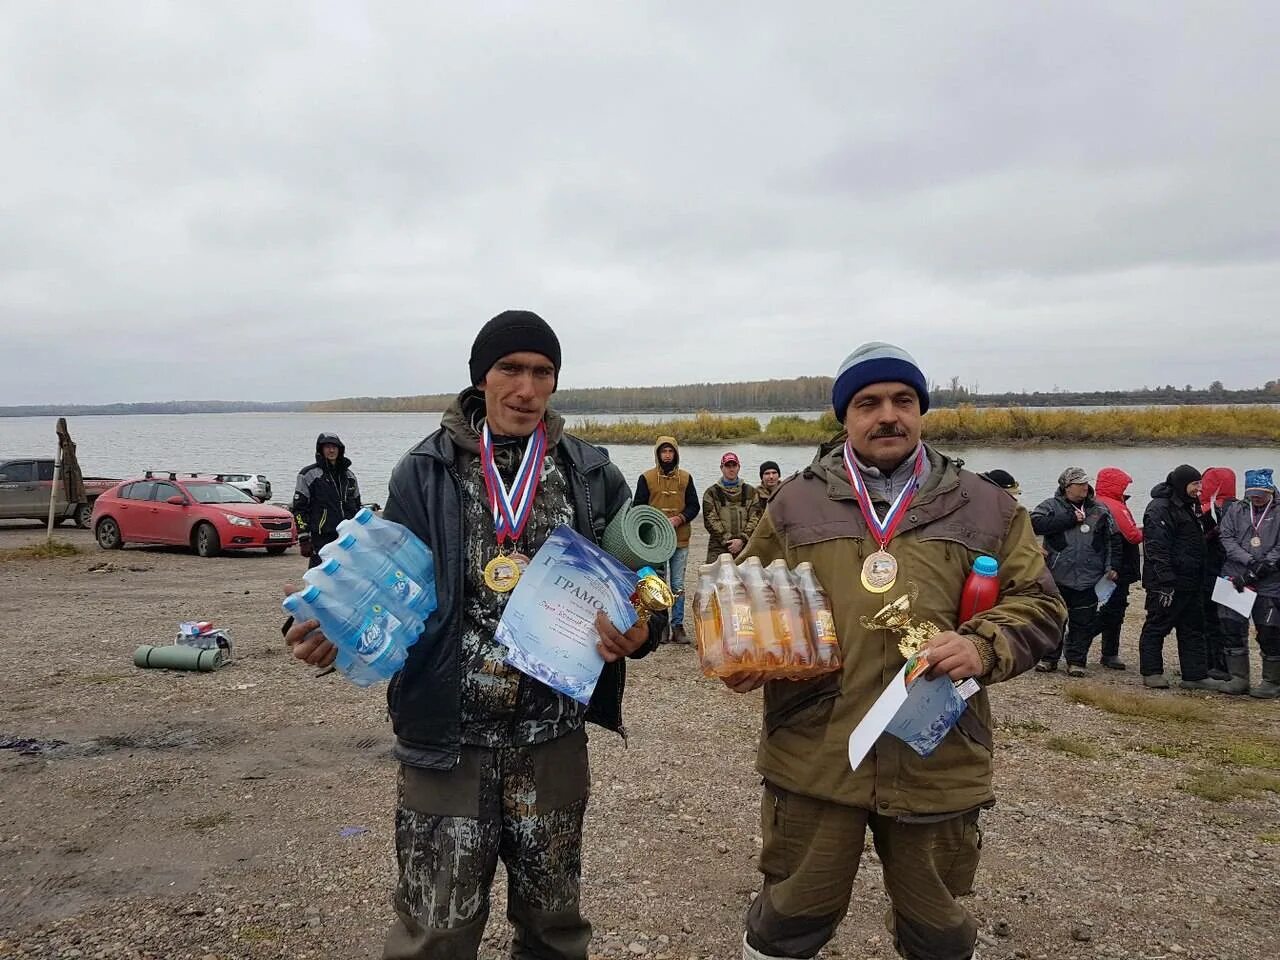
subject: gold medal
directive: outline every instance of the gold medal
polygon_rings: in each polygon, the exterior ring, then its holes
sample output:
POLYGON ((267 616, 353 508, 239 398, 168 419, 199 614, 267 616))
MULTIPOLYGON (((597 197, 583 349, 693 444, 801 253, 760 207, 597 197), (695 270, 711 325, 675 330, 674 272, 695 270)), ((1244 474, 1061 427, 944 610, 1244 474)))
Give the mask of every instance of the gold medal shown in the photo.
POLYGON ((483 573, 485 583, 488 588, 498 593, 507 593, 514 589, 522 574, 522 568, 519 562, 513 556, 500 554, 488 562, 485 567, 483 573))
POLYGON ((898 569, 897 560, 885 550, 877 550, 865 559, 861 573, 861 582, 864 588, 873 593, 884 593, 892 589, 896 581, 898 569))

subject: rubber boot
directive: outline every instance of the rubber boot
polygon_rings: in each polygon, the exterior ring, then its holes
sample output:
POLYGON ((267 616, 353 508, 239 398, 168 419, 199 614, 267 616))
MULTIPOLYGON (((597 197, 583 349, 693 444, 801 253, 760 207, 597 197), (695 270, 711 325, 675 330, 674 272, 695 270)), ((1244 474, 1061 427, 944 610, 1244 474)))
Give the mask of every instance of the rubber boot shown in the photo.
POLYGON ((1250 663, 1247 650, 1229 649, 1224 652, 1230 678, 1222 692, 1237 695, 1249 693, 1250 673, 1250 663))
POLYGON ((1226 692, 1226 682, 1207 677, 1199 680, 1179 680, 1179 689, 1217 692, 1221 693, 1226 692))
POLYGON ((1263 659, 1262 670, 1262 682, 1249 691, 1250 696, 1259 699, 1275 699, 1280 698, 1280 657, 1269 657, 1263 659))

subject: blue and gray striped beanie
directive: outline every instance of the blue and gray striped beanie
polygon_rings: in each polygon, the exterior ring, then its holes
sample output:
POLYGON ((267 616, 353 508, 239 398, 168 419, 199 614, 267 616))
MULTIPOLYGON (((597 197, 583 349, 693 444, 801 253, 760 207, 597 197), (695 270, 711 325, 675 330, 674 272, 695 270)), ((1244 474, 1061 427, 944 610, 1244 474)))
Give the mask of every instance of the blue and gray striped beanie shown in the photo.
POLYGON ((922 414, 929 409, 929 392, 925 376, 909 353, 898 347, 884 342, 875 341, 862 344, 843 361, 833 382, 832 401, 837 420, 843 422, 850 401, 863 388, 874 383, 889 382, 902 382, 911 386, 917 393, 922 414))

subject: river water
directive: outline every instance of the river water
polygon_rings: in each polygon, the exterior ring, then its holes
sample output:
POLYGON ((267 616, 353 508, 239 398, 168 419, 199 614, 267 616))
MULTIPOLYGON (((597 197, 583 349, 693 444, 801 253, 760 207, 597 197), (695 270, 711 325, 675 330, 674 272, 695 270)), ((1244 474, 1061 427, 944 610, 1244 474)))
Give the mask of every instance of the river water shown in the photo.
MULTIPOLYGON (((77 417, 68 421, 84 474, 122 478, 151 468, 187 471, 265 473, 273 483, 275 499, 289 501, 297 472, 313 459, 315 437, 322 431, 337 432, 344 440, 366 502, 385 502, 389 474, 401 455, 439 425, 439 414, 373 413, 247 413, 215 414, 77 417)), ((1245 468, 1280 465, 1280 448, 1128 447, 1122 446, 1063 448, 946 447, 945 452, 963 458, 968 468, 979 471, 1000 467, 1012 473, 1021 483, 1028 508, 1053 493, 1058 475, 1065 466, 1078 465, 1092 472, 1104 466, 1119 466, 1135 478, 1131 507, 1139 516, 1151 488, 1179 463, 1231 467, 1242 478, 1245 468)), ((38 418, 0 418, 0 459, 22 454, 51 456, 56 452, 55 417, 38 418)), ((804 466, 813 456, 809 447, 730 444, 744 464, 743 476, 755 481, 761 460, 777 460, 785 475, 804 466)), ((725 447, 685 447, 681 462, 702 489, 719 476, 718 461, 725 447)), ((654 462, 650 446, 609 444, 610 455, 631 482, 654 462)), ((609 422, 623 417, 593 414, 590 419, 609 422)), ((648 421, 671 419, 671 414, 636 417, 648 421)), ((570 428, 587 416, 569 416, 570 428)), ((750 414, 767 423, 769 414, 750 414)))

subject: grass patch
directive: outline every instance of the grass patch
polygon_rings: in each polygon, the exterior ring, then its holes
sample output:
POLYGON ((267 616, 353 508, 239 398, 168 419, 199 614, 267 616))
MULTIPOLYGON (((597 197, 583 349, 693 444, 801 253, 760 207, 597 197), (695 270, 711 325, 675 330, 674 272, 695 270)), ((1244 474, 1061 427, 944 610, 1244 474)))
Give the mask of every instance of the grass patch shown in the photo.
POLYGON ((1092 759, 1100 756, 1100 752, 1094 744, 1081 738, 1076 737, 1055 735, 1046 739, 1046 746, 1050 749, 1081 758, 1092 759))
POLYGON ((1146 719, 1181 723, 1210 720, 1213 714, 1204 703, 1194 700, 1171 697, 1160 698, 1130 693, 1117 688, 1089 685, 1072 685, 1064 688, 1064 694, 1071 701, 1097 708, 1116 715, 1146 719))
POLYGON ((1259 772, 1232 773, 1224 770, 1197 770, 1190 779, 1180 784, 1181 789, 1192 795, 1211 802, 1223 802, 1242 797, 1254 797, 1265 791, 1280 793, 1280 776, 1259 772))
POLYGON ((239 939, 249 942, 272 942, 279 939, 279 935, 277 932, 262 926, 249 925, 239 928, 238 933, 239 939))
POLYGON ((1016 720, 1001 720, 998 725, 1000 729, 1015 733, 1037 734, 1048 732, 1049 727, 1039 721, 1018 719, 1016 720))
POLYGON ((68 541, 54 540, 25 546, 0 550, 0 562, 8 561, 61 558, 78 555, 83 551, 77 546, 68 541))
POLYGON ((1190 755, 1191 751, 1184 747, 1176 744, 1142 743, 1137 745, 1136 749, 1147 754, 1168 759, 1181 759, 1190 755))
POLYGON ((1272 739, 1254 739, 1250 740, 1229 741, 1222 745, 1222 762, 1240 766, 1272 770, 1280 770, 1280 742, 1272 739))
POLYGON ((85 684, 110 684, 124 681, 127 677, 117 674, 91 674, 82 679, 85 684))
POLYGON ((1262 844, 1275 845, 1280 845, 1280 833, 1266 833, 1258 835, 1258 839, 1262 844))
POLYGON ((207 814, 185 820, 184 825, 193 831, 205 831, 215 829, 231 821, 231 813, 225 812, 207 814))
MULTIPOLYGON (((1238 406, 1118 407, 1086 412, 1076 409, 978 408, 966 406, 933 410, 923 421, 924 439, 937 443, 960 444, 1175 444, 1188 442, 1270 444, 1280 439, 1280 407, 1265 405, 1238 406)), ((714 444, 733 440, 784 445, 815 445, 830 439, 842 430, 831 412, 814 421, 793 415, 774 416, 763 426, 755 417, 725 417, 702 412, 691 418, 675 418, 653 424, 629 419, 610 424, 587 420, 572 432, 592 443, 651 444, 657 435, 675 435, 683 445, 714 444)))

